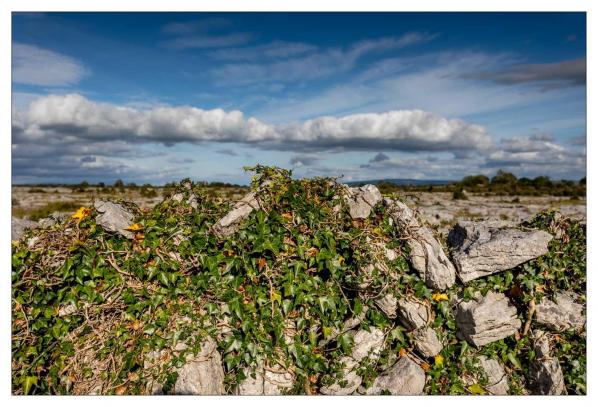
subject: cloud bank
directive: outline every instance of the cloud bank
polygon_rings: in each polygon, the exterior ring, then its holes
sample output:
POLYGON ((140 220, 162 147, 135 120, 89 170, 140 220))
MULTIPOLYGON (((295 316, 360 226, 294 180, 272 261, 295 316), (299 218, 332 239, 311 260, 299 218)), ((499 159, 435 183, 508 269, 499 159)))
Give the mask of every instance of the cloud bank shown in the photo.
POLYGON ((13 43, 12 48, 12 81, 19 84, 43 86, 69 86, 78 83, 87 73, 87 69, 79 62, 75 59, 62 54, 35 46, 21 43, 13 43))
POLYGON ((187 106, 177 107, 159 107, 149 110, 142 110, 105 103, 94 102, 78 94, 44 96, 30 103, 28 111, 16 111, 13 116, 13 141, 18 143, 67 138, 75 140, 96 142, 118 140, 134 143, 160 143, 171 145, 176 143, 229 142, 245 143, 267 149, 292 149, 305 151, 324 150, 366 150, 423 151, 486 150, 491 146, 491 140, 485 129, 481 126, 456 119, 448 119, 429 112, 418 110, 401 110, 378 113, 357 114, 338 117, 326 116, 304 121, 278 125, 269 124, 252 117, 246 118, 240 110, 226 111, 221 109, 205 110, 187 106))

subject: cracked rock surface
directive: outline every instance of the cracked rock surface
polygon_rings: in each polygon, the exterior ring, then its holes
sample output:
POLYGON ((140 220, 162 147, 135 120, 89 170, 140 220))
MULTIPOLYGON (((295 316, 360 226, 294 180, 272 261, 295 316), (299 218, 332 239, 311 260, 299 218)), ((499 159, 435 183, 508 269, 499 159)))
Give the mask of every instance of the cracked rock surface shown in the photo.
POLYGON ((436 238, 430 229, 420 223, 415 212, 403 203, 398 200, 394 200, 386 198, 385 203, 389 209, 390 215, 407 240, 410 250, 410 259, 412 267, 417 270, 427 286, 439 290, 444 290, 452 286, 455 282, 455 268, 445 253, 444 249, 441 244, 436 238))
POLYGON ((354 219, 365 219, 369 217, 372 209, 382 198, 378 188, 373 185, 365 185, 365 186, 353 188, 348 188, 348 196, 346 197, 346 201, 349 208, 349 214, 354 219))
POLYGON ((490 394, 497 395, 504 395, 508 394, 509 388, 508 379, 504 367, 497 360, 489 358, 485 356, 479 356, 479 362, 480 366, 486 376, 488 383, 485 387, 490 394))
POLYGON ((557 358, 550 355, 550 344, 548 335, 542 331, 536 331, 533 338, 534 342, 534 349, 536 354, 537 360, 530 365, 529 372, 530 389, 532 394, 547 395, 560 395, 566 393, 564 378, 560 364, 557 358))
POLYGON ((524 231, 517 229, 502 229, 479 222, 461 221, 450 230, 448 237, 448 243, 452 248, 452 257, 455 263, 460 279, 465 282, 512 268, 518 265, 548 253, 548 244, 553 236, 544 231, 524 231))
POLYGON ((561 292, 556 295, 555 301, 545 296, 536 307, 534 316, 537 322, 545 326, 554 331, 561 332, 571 329, 581 330, 585 324, 584 306, 576 301, 579 300, 579 296, 572 292, 561 292))
POLYGON ((426 380, 424 370, 408 356, 403 356, 389 369, 376 378, 371 387, 366 390, 366 394, 371 395, 375 395, 380 394, 384 391, 388 391, 393 395, 417 395, 422 393, 426 380))
POLYGON ((133 223, 134 215, 122 206, 118 204, 108 201, 96 200, 93 205, 98 212, 98 216, 96 218, 96 224, 100 225, 106 231, 117 233, 129 239, 133 239, 135 235, 132 231, 126 230, 133 223))
POLYGON ((521 327, 521 322, 517 317, 517 311, 515 307, 511 305, 509 300, 504 294, 492 292, 488 292, 485 297, 478 294, 476 299, 469 301, 463 301, 457 306, 456 319, 458 337, 467 341, 471 344, 478 347, 507 337, 515 333, 521 327))

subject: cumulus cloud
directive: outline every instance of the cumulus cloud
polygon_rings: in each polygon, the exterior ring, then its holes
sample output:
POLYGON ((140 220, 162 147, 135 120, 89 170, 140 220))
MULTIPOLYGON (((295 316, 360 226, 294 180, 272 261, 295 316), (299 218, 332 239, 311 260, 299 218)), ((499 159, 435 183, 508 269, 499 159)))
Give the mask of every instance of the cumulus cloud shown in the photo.
POLYGON ((287 149, 291 146, 296 150, 308 151, 341 149, 348 150, 443 151, 466 150, 484 150, 490 148, 492 143, 486 130, 481 126, 455 119, 448 119, 429 112, 418 110, 402 110, 379 113, 354 114, 341 117, 324 116, 301 122, 275 125, 263 122, 253 117, 246 118, 241 111, 225 111, 221 109, 205 110, 187 106, 179 107, 159 107, 149 110, 141 110, 104 103, 95 102, 77 94, 45 96, 33 101, 26 112, 18 111, 13 114, 13 140, 32 142, 53 137, 97 141, 122 140, 133 143, 157 142, 171 145, 181 142, 239 142, 267 149, 287 149))
POLYGON ((504 168, 512 170, 518 170, 519 173, 547 174, 579 172, 584 172, 586 163, 586 153, 585 149, 571 149, 552 141, 544 141, 535 139, 532 137, 519 137, 517 138, 508 138, 502 139, 497 149, 489 154, 485 161, 484 166, 492 168, 504 168))
POLYGON ((586 85, 586 58, 579 58, 577 59, 569 60, 552 63, 534 64, 525 64, 508 67, 502 71, 488 72, 482 72, 464 75, 466 78, 488 80, 502 84, 511 85, 525 83, 531 83, 538 84, 545 88, 556 88, 560 87, 586 85))
POLYGON ((13 43, 12 48, 12 78, 13 82, 26 85, 49 86, 70 86, 76 84, 87 74, 87 70, 84 65, 75 59, 59 53, 32 45, 21 43, 13 43))

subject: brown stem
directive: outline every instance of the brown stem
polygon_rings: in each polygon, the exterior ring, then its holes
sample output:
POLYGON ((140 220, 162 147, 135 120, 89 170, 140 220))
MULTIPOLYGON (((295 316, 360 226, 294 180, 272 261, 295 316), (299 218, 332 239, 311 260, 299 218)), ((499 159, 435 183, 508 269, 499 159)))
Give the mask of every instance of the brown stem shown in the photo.
POLYGON ((526 320, 522 334, 524 336, 526 336, 530 328, 533 316, 535 312, 536 306, 535 300, 536 299, 532 298, 529 303, 528 314, 527 320, 526 320))

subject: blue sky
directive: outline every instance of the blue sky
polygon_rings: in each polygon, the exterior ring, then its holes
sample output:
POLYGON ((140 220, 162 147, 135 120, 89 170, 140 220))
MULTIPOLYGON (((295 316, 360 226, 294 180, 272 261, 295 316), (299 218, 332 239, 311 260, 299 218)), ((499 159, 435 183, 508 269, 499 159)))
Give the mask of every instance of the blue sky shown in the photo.
POLYGON ((578 179, 586 175, 586 26, 584 13, 72 13, 13 14, 12 83, 13 87, 12 138, 13 183, 112 181, 120 177, 126 181, 161 183, 188 177, 200 180, 246 183, 249 177, 241 167, 258 163, 292 168, 297 176, 344 176, 345 180, 384 178, 453 179, 474 173, 493 174, 500 168, 528 177, 545 174, 555 178, 578 179))

